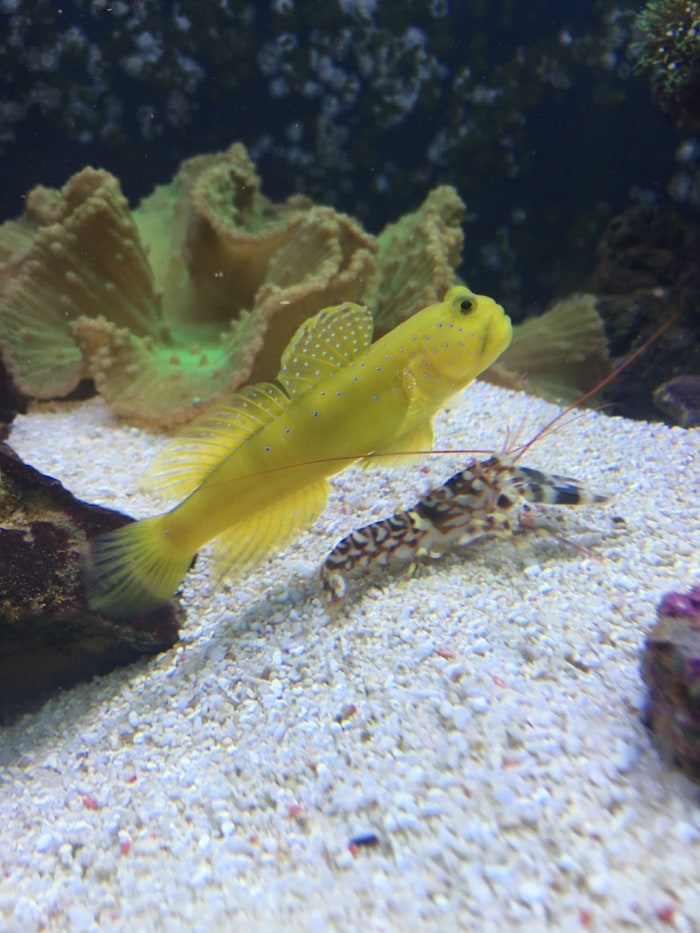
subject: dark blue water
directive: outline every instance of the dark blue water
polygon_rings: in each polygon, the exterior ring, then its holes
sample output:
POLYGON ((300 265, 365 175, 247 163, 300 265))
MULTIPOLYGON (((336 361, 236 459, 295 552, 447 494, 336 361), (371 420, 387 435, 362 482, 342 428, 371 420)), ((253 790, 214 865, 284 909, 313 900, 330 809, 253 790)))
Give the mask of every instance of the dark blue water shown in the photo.
POLYGON ((454 184, 470 208, 462 273, 473 287, 508 300, 516 316, 571 288, 585 288, 596 240, 608 217, 636 199, 664 198, 675 170, 674 151, 683 138, 653 107, 646 78, 632 74, 628 51, 634 3, 535 2, 419 0, 281 0, 247 3, 222 0, 53 2, 0 1, 0 220, 20 213, 24 193, 37 183, 59 186, 85 163, 105 167, 117 175, 132 202, 172 176, 184 158, 241 140, 249 147, 262 173, 265 193, 278 200, 300 190, 359 217, 373 232, 413 207, 438 183, 454 184))

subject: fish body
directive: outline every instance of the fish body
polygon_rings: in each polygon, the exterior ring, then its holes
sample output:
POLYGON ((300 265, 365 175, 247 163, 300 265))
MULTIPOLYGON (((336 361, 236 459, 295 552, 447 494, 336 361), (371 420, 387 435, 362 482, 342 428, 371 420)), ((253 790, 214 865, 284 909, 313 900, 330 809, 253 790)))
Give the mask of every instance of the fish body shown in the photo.
POLYGON ((517 509, 529 503, 558 506, 574 506, 608 501, 608 496, 589 492, 575 479, 520 466, 508 457, 493 455, 481 461, 471 460, 465 468, 422 497, 410 508, 354 531, 339 542, 327 557, 320 570, 319 579, 322 596, 329 606, 338 605, 346 596, 348 579, 385 567, 395 569, 423 558, 439 558, 453 548, 461 547, 485 536, 512 537, 515 533, 513 519, 517 509))
POLYGON ((400 452, 432 445, 432 418, 448 399, 490 365, 511 341, 511 324, 500 305, 459 285, 449 291, 442 302, 424 308, 372 345, 372 318, 369 310, 351 302, 325 309, 302 325, 284 352, 277 385, 263 384, 238 391, 224 410, 205 415, 156 460, 154 485, 168 487, 185 498, 165 514, 131 524, 90 541, 86 561, 86 588, 91 605, 109 615, 138 614, 165 600, 176 590, 200 547, 215 538, 217 573, 244 572, 284 545, 323 511, 328 495, 327 478, 354 462, 378 453, 400 457, 400 452))

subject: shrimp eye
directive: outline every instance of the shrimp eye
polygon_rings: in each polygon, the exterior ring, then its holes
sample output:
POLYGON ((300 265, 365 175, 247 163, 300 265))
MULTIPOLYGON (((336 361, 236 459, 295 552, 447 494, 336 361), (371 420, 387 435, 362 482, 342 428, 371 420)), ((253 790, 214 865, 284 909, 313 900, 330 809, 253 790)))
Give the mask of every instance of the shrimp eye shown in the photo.
POLYGON ((472 310, 474 306, 474 302, 468 298, 464 298, 460 303, 460 311, 464 314, 468 314, 472 310))

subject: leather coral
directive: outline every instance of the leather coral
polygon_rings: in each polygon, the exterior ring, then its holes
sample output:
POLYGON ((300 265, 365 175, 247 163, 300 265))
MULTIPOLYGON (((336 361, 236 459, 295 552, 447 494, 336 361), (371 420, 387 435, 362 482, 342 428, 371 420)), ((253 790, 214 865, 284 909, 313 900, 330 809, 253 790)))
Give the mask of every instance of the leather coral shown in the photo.
POLYGON ((29 193, 25 215, 0 227, 0 350, 16 386, 29 397, 48 398, 68 395, 83 377, 93 377, 98 390, 119 415, 162 428, 187 421, 209 402, 247 381, 274 377, 282 349, 303 319, 333 301, 358 299, 376 270, 376 242, 351 218, 298 196, 276 205, 262 195, 258 175, 243 146, 235 143, 226 152, 187 160, 169 185, 158 188, 132 212, 115 177, 104 171, 85 167, 59 191, 38 187, 29 193))
POLYGON ((90 378, 116 413, 149 426, 166 428, 190 420, 204 407, 243 384, 275 378, 283 348, 304 319, 325 306, 347 300, 367 302, 375 312, 379 334, 442 295, 454 281, 463 238, 460 223, 465 208, 453 188, 435 189, 417 211, 406 215, 375 238, 349 216, 296 195, 277 205, 262 195, 259 176, 243 145, 235 143, 226 152, 195 157, 183 163, 171 184, 159 187, 132 212, 113 174, 87 167, 72 177, 60 191, 39 186, 29 193, 23 216, 0 227, 0 353, 18 389, 35 399, 67 396, 83 378, 90 378))

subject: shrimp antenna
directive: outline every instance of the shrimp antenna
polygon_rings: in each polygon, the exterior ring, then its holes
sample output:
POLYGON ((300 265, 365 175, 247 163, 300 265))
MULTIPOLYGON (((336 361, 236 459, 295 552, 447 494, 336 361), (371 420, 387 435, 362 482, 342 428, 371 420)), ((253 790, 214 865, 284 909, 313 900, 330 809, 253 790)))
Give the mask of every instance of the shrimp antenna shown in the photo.
POLYGON ((683 311, 681 310, 672 315, 649 336, 642 344, 620 361, 604 379, 574 402, 567 405, 535 434, 528 442, 519 448, 515 460, 519 459, 537 441, 571 412, 613 382, 621 372, 627 368, 640 356, 682 315, 683 311))

